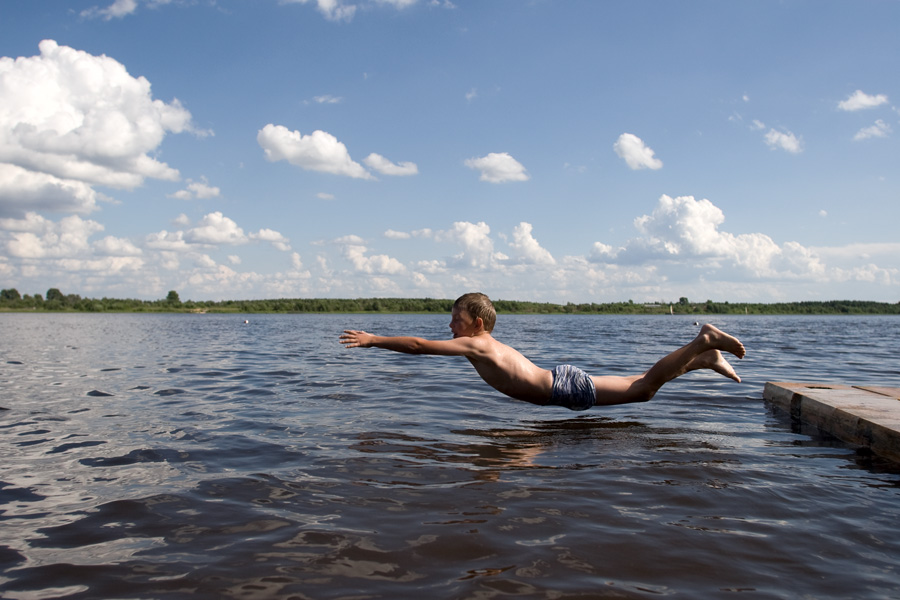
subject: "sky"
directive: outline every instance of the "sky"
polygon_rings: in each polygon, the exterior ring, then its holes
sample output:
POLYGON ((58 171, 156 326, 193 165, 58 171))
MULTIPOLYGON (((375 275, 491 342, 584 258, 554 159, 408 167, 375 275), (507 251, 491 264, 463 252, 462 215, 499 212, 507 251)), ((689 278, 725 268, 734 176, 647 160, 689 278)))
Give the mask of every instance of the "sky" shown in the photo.
POLYGON ((52 288, 86 297, 161 299, 174 289, 182 300, 392 297, 454 298, 468 291, 481 291, 496 299, 565 303, 698 301, 765 302, 847 299, 900 302, 900 37, 898 0, 663 1, 645 0, 0 0, 0 287, 38 295, 52 288))

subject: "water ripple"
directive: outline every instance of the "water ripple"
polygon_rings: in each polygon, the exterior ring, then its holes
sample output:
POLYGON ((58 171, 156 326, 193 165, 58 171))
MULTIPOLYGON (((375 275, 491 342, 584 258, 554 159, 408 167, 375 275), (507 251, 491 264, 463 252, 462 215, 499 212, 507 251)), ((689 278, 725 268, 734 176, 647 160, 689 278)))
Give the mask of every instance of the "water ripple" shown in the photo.
MULTIPOLYGON (((5 394, 0 419, 0 443, 5 450, 0 482, 0 596, 12 598, 314 598, 673 597, 880 598, 892 596, 900 571, 900 467, 796 423, 761 401, 762 384, 774 380, 810 380, 899 386, 900 359, 893 350, 900 328, 895 318, 722 317, 715 324, 742 337, 749 355, 734 364, 746 382, 741 386, 711 374, 694 373, 665 388, 652 403, 578 413, 509 401, 482 383, 465 360, 345 350, 336 343, 337 332, 349 328, 445 337, 446 316, 256 316, 248 327, 237 315, 3 315, 1 379, 5 394)), ((569 361, 597 373, 635 373, 697 333, 692 318, 501 316, 496 336, 522 349, 544 368, 569 361)))

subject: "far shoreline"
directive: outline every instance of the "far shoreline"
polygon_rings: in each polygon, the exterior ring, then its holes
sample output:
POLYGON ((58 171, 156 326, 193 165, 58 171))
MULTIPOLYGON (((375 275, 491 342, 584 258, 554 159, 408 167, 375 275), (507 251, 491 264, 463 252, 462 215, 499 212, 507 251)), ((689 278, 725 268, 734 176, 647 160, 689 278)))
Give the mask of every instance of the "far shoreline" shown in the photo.
MULTIPOLYGON (((200 315, 215 314, 449 314, 453 304, 452 299, 414 298, 358 298, 354 299, 316 298, 208 301, 181 301, 174 290, 165 300, 118 299, 106 298, 99 299, 83 298, 77 295, 48 294, 46 301, 41 295, 18 297, 16 290, 3 290, 4 294, 0 301, 0 313, 179 313, 200 315)), ((594 315, 680 315, 684 316, 755 315, 900 315, 900 303, 853 300, 808 301, 769 303, 739 303, 711 301, 695 302, 682 298, 675 302, 648 302, 568 303, 564 304, 496 299, 494 304, 499 314, 594 315)))

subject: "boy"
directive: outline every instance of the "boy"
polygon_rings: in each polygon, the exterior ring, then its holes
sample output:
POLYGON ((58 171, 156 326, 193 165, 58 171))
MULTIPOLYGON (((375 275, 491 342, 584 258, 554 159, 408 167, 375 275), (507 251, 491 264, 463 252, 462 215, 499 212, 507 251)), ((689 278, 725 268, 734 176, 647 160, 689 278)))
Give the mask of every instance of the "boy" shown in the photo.
POLYGON ((590 376, 572 365, 561 365, 551 371, 538 367, 514 349, 494 339, 491 334, 496 320, 495 308, 485 294, 469 292, 455 301, 449 326, 453 335, 452 340, 430 340, 414 337, 386 337, 353 330, 344 331, 339 340, 346 348, 375 347, 411 354, 465 356, 485 382, 510 397, 540 405, 558 405, 574 410, 584 410, 594 405, 609 405, 649 401, 663 384, 692 370, 710 369, 736 381, 741 380, 719 351, 726 351, 742 359, 745 354, 744 346, 739 340, 708 324, 703 326, 695 339, 660 360, 644 374, 629 376, 590 376))

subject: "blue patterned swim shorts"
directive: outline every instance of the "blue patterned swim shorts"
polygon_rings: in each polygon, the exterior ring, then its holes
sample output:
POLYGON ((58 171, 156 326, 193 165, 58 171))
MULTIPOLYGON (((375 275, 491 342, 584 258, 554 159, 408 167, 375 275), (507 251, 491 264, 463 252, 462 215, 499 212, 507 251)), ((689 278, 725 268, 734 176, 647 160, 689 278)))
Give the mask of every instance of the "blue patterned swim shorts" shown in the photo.
POLYGON ((552 372, 553 376, 552 396, 549 404, 565 407, 574 410, 586 410, 594 405, 596 397, 595 386, 590 376, 582 370, 571 365, 561 365, 554 368, 552 372))

